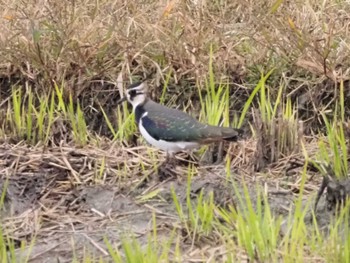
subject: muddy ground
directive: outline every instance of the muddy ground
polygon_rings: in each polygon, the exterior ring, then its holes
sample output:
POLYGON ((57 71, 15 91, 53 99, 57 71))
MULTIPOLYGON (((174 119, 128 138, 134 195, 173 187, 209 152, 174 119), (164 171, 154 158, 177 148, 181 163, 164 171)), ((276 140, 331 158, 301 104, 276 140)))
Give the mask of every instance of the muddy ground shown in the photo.
MULTIPOLYGON (((144 245, 152 231, 152 215, 156 216, 158 238, 169 238, 171 231, 182 231, 182 225, 177 214, 170 190, 174 189, 182 205, 186 207, 187 176, 186 165, 178 165, 175 177, 162 178, 162 182, 152 169, 153 164, 146 162, 146 158, 139 153, 145 152, 145 147, 127 149, 110 143, 98 148, 91 147, 75 148, 68 146, 60 146, 48 148, 27 146, 25 143, 13 144, 4 143, 0 148, 0 189, 6 189, 6 196, 1 215, 1 220, 7 235, 15 242, 17 257, 24 257, 30 251, 29 262, 70 262, 74 254, 78 259, 84 256, 84 247, 92 251, 94 256, 109 258, 104 238, 108 239, 115 247, 121 247, 122 237, 133 235, 144 245), (24 241, 30 242, 34 237, 35 243, 31 250, 20 250, 20 244, 24 241), (104 158, 106 168, 101 176, 98 168, 104 158), (137 168, 137 162, 145 162, 146 171, 137 168), (148 194, 156 190, 160 192, 151 198, 148 194)), ((258 185, 268 197, 269 204, 274 214, 282 216, 285 223, 300 189, 300 176, 301 166, 287 172, 273 165, 263 173, 255 174, 244 169, 232 168, 232 177, 241 190, 243 181, 247 184, 251 199, 256 202, 258 185)), ((196 167, 197 171, 191 183, 191 197, 194 202, 202 189, 206 195, 213 190, 215 203, 223 207, 239 205, 237 194, 231 184, 227 183, 224 164, 210 166, 202 164, 196 167)), ((184 261, 200 260, 213 254, 220 258, 220 247, 210 238, 193 243, 184 233, 180 244, 184 261)), ((305 186, 304 199, 305 204, 316 195, 321 179, 311 172, 305 186)), ((326 229, 332 216, 326 207, 324 197, 322 197, 317 210, 320 227, 326 229)), ((310 219, 311 213, 306 216, 310 219)), ((282 228, 282 233, 287 230, 282 228)))

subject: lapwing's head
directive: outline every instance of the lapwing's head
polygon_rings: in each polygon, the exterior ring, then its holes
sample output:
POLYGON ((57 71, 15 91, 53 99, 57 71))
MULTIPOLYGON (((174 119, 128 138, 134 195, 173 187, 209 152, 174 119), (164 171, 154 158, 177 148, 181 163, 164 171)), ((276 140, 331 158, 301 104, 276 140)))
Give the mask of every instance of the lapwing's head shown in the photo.
POLYGON ((143 105, 145 102, 147 98, 147 83, 145 82, 138 82, 133 84, 132 84, 127 88, 126 92, 126 96, 119 100, 118 103, 118 104, 126 100, 130 103, 132 104, 134 110, 138 105, 143 105))

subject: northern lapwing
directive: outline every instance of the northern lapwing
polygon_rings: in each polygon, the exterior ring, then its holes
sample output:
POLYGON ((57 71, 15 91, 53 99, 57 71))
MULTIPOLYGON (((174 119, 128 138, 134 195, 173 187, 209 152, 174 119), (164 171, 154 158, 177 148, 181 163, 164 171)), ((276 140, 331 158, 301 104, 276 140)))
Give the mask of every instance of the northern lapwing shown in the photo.
POLYGON ((221 141, 237 141, 242 134, 241 130, 228 127, 220 127, 201 123, 186 113, 176 109, 169 108, 157 103, 150 99, 147 92, 148 88, 146 82, 138 82, 129 86, 126 91, 126 96, 119 100, 118 104, 126 100, 132 104, 137 124, 141 134, 149 144, 166 152, 167 160, 177 152, 194 149, 204 144, 221 141))

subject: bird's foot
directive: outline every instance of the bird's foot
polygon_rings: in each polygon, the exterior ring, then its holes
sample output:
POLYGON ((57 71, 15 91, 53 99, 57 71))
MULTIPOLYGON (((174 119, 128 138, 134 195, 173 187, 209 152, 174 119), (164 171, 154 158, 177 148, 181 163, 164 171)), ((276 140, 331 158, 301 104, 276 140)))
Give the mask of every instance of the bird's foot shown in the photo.
POLYGON ((188 166, 189 164, 198 165, 200 161, 200 158, 199 158, 192 153, 188 152, 177 156, 178 158, 177 160, 179 165, 184 166, 188 166))
POLYGON ((160 181, 164 181, 170 178, 173 178, 177 176, 176 171, 176 163, 177 165, 176 159, 172 159, 166 161, 159 166, 158 167, 158 176, 160 181))
POLYGON ((217 165, 223 162, 224 158, 223 144, 221 143, 218 144, 209 146, 207 150, 202 157, 201 162, 202 163, 209 165, 217 165))

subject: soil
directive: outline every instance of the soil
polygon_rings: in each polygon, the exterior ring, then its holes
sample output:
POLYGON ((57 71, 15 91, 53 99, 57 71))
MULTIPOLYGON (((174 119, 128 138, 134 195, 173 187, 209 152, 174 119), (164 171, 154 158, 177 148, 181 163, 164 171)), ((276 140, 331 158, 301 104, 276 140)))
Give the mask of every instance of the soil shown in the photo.
MULTIPOLYGON (((109 258, 105 238, 115 247, 120 248, 123 237, 133 236, 142 244, 146 244, 153 228, 152 217, 156 217, 158 239, 168 238, 174 230, 183 232, 173 200, 172 189, 174 190, 181 204, 186 208, 187 188, 187 166, 182 164, 176 167, 176 175, 160 180, 156 172, 152 171, 153 166, 146 163, 147 172, 134 168, 124 179, 118 172, 130 166, 135 167, 142 157, 137 153, 146 149, 138 147, 126 150, 114 145, 103 146, 98 149, 92 147, 76 148, 59 146, 49 148, 39 147, 31 147, 23 143, 15 145, 5 143, 1 148, 0 155, 0 189, 7 189, 0 219, 7 232, 6 235, 13 241, 16 247, 17 258, 26 257, 29 252, 29 262, 71 262, 73 256, 79 259, 83 257, 85 248, 92 252, 94 257, 109 258), (106 168, 102 179, 97 177, 95 168, 102 158, 105 158, 106 168), (32 248, 20 249, 21 242, 26 241, 28 245, 32 240, 36 240, 32 248), (126 161, 130 164, 124 166, 126 161)), ((288 214, 292 209, 300 189, 300 172, 303 167, 295 167, 286 174, 284 169, 275 169, 279 174, 265 174, 246 173, 247 169, 235 169, 231 171, 239 193, 227 182, 224 164, 210 165, 200 165, 194 168, 198 171, 192 179, 190 198, 194 203, 202 190, 205 195, 213 191, 215 204, 222 207, 240 207, 239 194, 243 195, 243 181, 245 183, 253 203, 257 203, 257 186, 268 197, 269 205, 276 216, 282 216, 285 227, 288 214)), ((184 233, 181 244, 184 260, 202 256, 205 250, 215 248, 216 244, 209 239, 198 241, 193 249, 190 239, 184 233)), ((325 197, 321 196, 317 209, 318 222, 321 228, 326 230, 334 214, 327 209, 325 197)), ((322 178, 310 173, 304 192, 304 204, 316 196, 322 178)), ((311 224, 311 210, 306 217, 311 224)), ((288 230, 281 228, 282 235, 288 230)))

